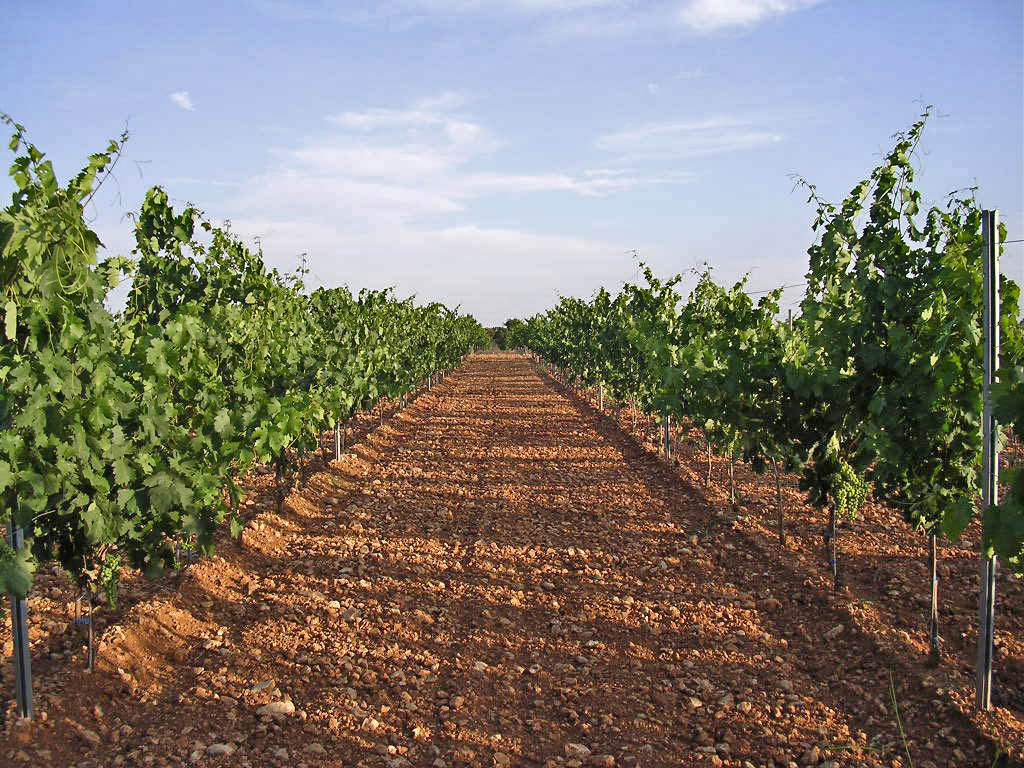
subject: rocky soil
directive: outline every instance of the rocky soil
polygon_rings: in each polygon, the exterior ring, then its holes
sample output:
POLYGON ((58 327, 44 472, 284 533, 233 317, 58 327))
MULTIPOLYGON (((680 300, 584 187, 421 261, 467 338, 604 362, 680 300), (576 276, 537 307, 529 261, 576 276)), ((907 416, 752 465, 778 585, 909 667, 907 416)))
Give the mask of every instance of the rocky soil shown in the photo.
MULTIPOLYGON (((0 764, 15 766, 486 766, 732 766, 738 768, 825 766, 993 766, 1024 760, 1024 588, 1020 580, 1001 578, 998 590, 998 708, 981 716, 971 709, 976 556, 971 542, 942 547, 943 659, 936 668, 927 666, 927 589, 923 542, 890 511, 872 504, 840 544, 847 587, 834 594, 821 556, 820 521, 802 505, 793 477, 783 480, 790 538, 784 550, 775 537, 774 481, 737 467, 739 502, 731 505, 721 484, 727 462, 715 459, 713 484, 705 486, 706 457, 697 434, 680 428, 671 463, 656 456, 651 423, 599 412, 594 394, 567 391, 522 355, 475 355, 443 383, 378 425, 365 415, 342 462, 310 461, 302 482, 277 512, 269 474, 250 478, 241 540, 222 539, 217 555, 153 583, 128 575, 119 607, 98 606, 96 670, 86 673, 74 618, 75 593, 60 574, 42 573, 30 601, 38 716, 30 722, 16 720, 10 699, 0 743, 0 764)), ((4 669, 3 696, 12 690, 10 669, 4 669)))

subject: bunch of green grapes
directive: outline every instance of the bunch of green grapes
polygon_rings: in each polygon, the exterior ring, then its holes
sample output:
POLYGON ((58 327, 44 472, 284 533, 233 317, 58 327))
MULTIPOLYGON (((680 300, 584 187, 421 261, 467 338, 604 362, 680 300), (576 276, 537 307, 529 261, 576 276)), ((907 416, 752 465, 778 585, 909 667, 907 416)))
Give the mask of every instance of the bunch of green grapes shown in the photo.
POLYGON ((858 474, 846 461, 841 461, 836 479, 833 486, 833 497, 838 514, 845 514, 852 519, 867 500, 869 485, 865 477, 858 474))

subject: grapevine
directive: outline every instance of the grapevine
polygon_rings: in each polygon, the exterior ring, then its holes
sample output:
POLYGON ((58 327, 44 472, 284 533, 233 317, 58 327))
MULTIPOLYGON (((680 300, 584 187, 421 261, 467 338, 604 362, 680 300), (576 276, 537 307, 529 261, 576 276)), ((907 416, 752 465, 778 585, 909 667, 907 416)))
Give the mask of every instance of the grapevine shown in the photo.
MULTIPOLYGON (((664 284, 645 268, 646 286, 627 285, 614 297, 600 291, 590 302, 566 298, 550 312, 505 326, 510 344, 527 347, 577 378, 592 381, 594 372, 648 412, 670 413, 703 429, 708 445, 708 483, 712 448, 748 459, 755 470, 776 473, 780 542, 785 543, 779 471, 797 469, 808 502, 828 517, 823 537, 836 588, 841 585, 837 516, 854 517, 870 495, 901 510, 908 525, 931 538, 932 601, 931 646, 938 645, 935 536, 956 541, 976 515, 981 447, 981 214, 972 189, 951 194, 943 207, 922 208, 912 160, 929 115, 927 110, 867 177, 838 205, 823 200, 812 185, 803 181, 816 208, 805 295, 792 328, 777 322, 779 291, 754 302, 741 282, 729 290, 717 285, 706 269, 686 302, 671 289, 679 278, 664 284)), ((1001 283, 1002 384, 997 392, 997 413, 1019 433, 1024 426, 1019 369, 1024 355, 1018 316, 1019 287, 1004 276, 1001 283)), ((984 546, 1018 574, 1024 569, 1024 472, 1014 467, 1006 499, 982 513, 984 546)))
POLYGON ((96 156, 65 188, 59 185, 49 162, 14 124, 12 177, 17 187, 12 203, 0 213, 0 281, 4 342, 0 358, 0 500, 24 532, 28 548, 18 551, 0 544, 0 580, 11 594, 25 595, 36 563, 53 560, 87 590, 104 589, 113 600, 122 564, 154 576, 179 564, 179 544, 209 554, 217 527, 226 522, 238 534, 239 477, 258 464, 271 464, 279 474, 281 499, 302 456, 319 447, 322 432, 381 399, 403 396, 436 371, 450 367, 488 335, 473 319, 436 304, 421 307, 383 291, 365 291, 355 297, 345 289, 304 290, 304 270, 285 275, 271 269, 226 226, 217 226, 191 205, 176 212, 162 187, 150 189, 135 220, 136 246, 131 258, 116 257, 97 263, 98 238, 85 223, 84 206, 118 156, 124 137, 96 156), (105 307, 109 291, 125 276, 132 280, 125 311, 115 315, 105 307))

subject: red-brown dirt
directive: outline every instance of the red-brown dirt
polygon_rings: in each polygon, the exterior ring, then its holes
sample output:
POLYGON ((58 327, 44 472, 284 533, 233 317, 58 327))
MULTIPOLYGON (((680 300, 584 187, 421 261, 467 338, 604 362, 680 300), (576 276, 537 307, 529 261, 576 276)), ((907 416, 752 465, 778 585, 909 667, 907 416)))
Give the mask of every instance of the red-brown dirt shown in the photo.
POLYGON ((998 708, 980 716, 971 707, 976 556, 968 544, 942 548, 944 659, 936 669, 926 666, 924 543, 889 511, 872 504, 840 544, 847 588, 833 595, 821 555, 820 522, 801 503, 793 478, 786 478, 790 543, 784 552, 774 538, 773 480, 737 469, 741 501, 734 509, 719 486, 703 487, 701 446, 678 431, 677 459, 666 464, 644 440, 643 419, 635 437, 596 410, 590 396, 566 391, 522 355, 476 355, 440 385, 376 428, 369 416, 341 462, 310 461, 303 481, 276 512, 269 475, 250 478, 242 538, 221 540, 217 554, 153 584, 129 577, 119 609, 100 607, 97 670, 83 671, 81 644, 71 627, 73 591, 49 571, 39 577, 30 604, 38 715, 32 722, 18 721, 8 700, 0 763, 13 766, 581 766, 910 766, 978 766, 992 766, 999 748, 1024 759, 1024 593, 1020 580, 1000 578, 998 708))

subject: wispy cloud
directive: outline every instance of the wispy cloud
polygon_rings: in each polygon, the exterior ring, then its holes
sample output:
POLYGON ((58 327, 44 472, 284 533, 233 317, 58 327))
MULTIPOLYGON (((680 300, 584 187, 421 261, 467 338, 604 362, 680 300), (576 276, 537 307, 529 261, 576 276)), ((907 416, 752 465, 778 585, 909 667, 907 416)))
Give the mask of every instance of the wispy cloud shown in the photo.
POLYGON ((683 70, 679 72, 670 79, 675 80, 681 80, 681 81, 698 79, 704 77, 704 71, 698 67, 691 69, 683 70))
POLYGON ((451 13, 455 12, 464 13, 468 12, 497 11, 527 13, 566 13, 604 7, 620 7, 628 4, 621 0, 406 0, 404 5, 417 8, 451 13))
POLYGON ((600 168, 596 169, 589 169, 584 171, 584 176, 590 177, 603 176, 618 176, 636 172, 635 169, 623 168, 600 168))
POLYGON ((377 1, 361 0, 340 4, 325 0, 250 0, 256 10, 289 21, 319 20, 352 25, 385 24, 398 27, 442 22, 453 16, 479 16, 500 17, 532 26, 541 39, 555 41, 576 38, 606 38, 645 35, 658 31, 681 29, 702 34, 732 28, 749 28, 769 18, 780 16, 816 5, 828 0, 650 0, 646 3, 635 0, 397 0, 377 1))
POLYGON ((169 94, 169 98, 178 106, 187 111, 194 111, 195 108, 191 99, 188 91, 180 91, 169 94))
POLYGON ((385 128, 421 126, 447 124, 456 121, 449 112, 464 106, 468 99, 464 93, 456 91, 444 91, 437 95, 418 100, 411 107, 402 109, 386 108, 370 108, 359 111, 349 111, 329 116, 327 120, 341 127, 369 131, 385 128))
POLYGON ((566 192, 587 197, 610 195, 643 185, 684 183, 693 179, 689 173, 642 173, 621 170, 579 175, 551 169, 511 173, 479 171, 475 167, 502 148, 502 142, 478 120, 463 110, 467 96, 454 92, 444 92, 437 96, 419 100, 407 107, 378 107, 337 113, 326 118, 337 130, 328 136, 293 147, 275 150, 278 166, 246 186, 246 207, 274 209, 284 199, 316 203, 308 198, 320 197, 338 208, 334 213, 365 224, 408 222, 424 215, 461 211, 471 201, 488 195, 566 192))
POLYGON ((241 182, 229 180, 210 179, 191 176, 172 176, 161 179, 161 183, 166 184, 172 184, 208 186, 218 187, 233 188, 241 186, 241 182))
MULTIPOLYGON (((620 270, 625 244, 533 233, 528 228, 481 226, 473 222, 473 206, 485 199, 556 195, 590 199, 624 193, 644 185, 685 184, 694 178, 686 171, 642 171, 615 163, 582 171, 553 168, 503 170, 502 141, 465 106, 471 102, 463 95, 445 93, 404 106, 385 106, 335 113, 324 121, 329 130, 320 137, 273 150, 269 169, 247 179, 223 205, 238 231, 248 236, 259 235, 268 252, 317 254, 317 272, 325 282, 370 285, 397 284, 401 291, 417 286, 422 298, 463 299, 479 308, 481 284, 494 285, 493 305, 520 305, 523 312, 539 310, 554 298, 560 276, 570 267, 585 275, 609 265, 620 270), (518 296, 506 296, 515 276, 529 274, 515 284, 550 286, 550 295, 541 297, 525 287, 518 296), (488 253, 486 281, 479 273, 481 253, 488 253)), ((595 285, 620 278, 617 271, 596 275, 595 285)))
POLYGON ((679 10, 678 19, 680 23, 698 32, 712 32, 727 28, 750 27, 770 17, 779 16, 820 4, 823 0, 690 0, 679 10))
POLYGON ((292 20, 307 20, 330 19, 351 23, 370 22, 413 14, 504 14, 537 15, 566 14, 602 8, 628 7, 631 3, 627 0, 385 0, 352 0, 343 4, 327 0, 249 0, 256 9, 269 15, 292 20))
MULTIPOLYGON (((470 309, 482 323, 497 325, 511 316, 525 316, 547 309, 565 287, 565 273, 575 275, 582 294, 604 285, 613 285, 636 268, 627 252, 637 243, 612 242, 594 238, 534 233, 525 228, 486 226, 471 224, 419 227, 399 226, 365 233, 353 232, 337 221, 287 217, 259 218, 234 217, 232 221, 235 232, 258 235, 267 254, 309 253, 315 277, 327 285, 344 284, 379 288, 392 285, 400 296, 416 294, 420 301, 438 300, 470 309)), ((655 249, 641 245, 646 256, 657 257, 655 249)), ((279 264, 289 269, 295 265, 284 260, 279 264)))
POLYGON ((647 35, 659 29, 664 30, 674 26, 673 13, 662 4, 640 10, 615 7, 609 8, 596 8, 572 14, 549 15, 532 36, 539 40, 557 44, 579 39, 618 39, 647 35))
POLYGON ((749 122, 729 117, 715 117, 703 121, 687 122, 650 122, 601 136, 596 143, 599 148, 632 159, 690 158, 752 149, 782 141, 782 135, 776 132, 757 128, 749 122))
MULTIPOLYGON (((627 15, 635 0, 348 0, 341 4, 334 0, 248 0, 255 11, 283 21, 301 23, 315 21, 357 26, 385 25, 394 30, 424 25, 443 24, 455 17, 481 16, 528 24, 538 19, 568 19, 581 22, 585 17, 601 12, 627 15)), ((656 0, 663 4, 669 0, 656 0)))
POLYGON ((518 193, 557 191, 573 192, 582 196, 597 197, 624 191, 640 186, 658 184, 678 184, 693 181, 694 175, 688 172, 675 172, 646 175, 628 175, 622 172, 612 171, 599 172, 589 171, 584 173, 585 178, 578 178, 570 175, 553 173, 532 175, 516 174, 476 174, 465 177, 466 189, 473 191, 508 191, 518 193))

